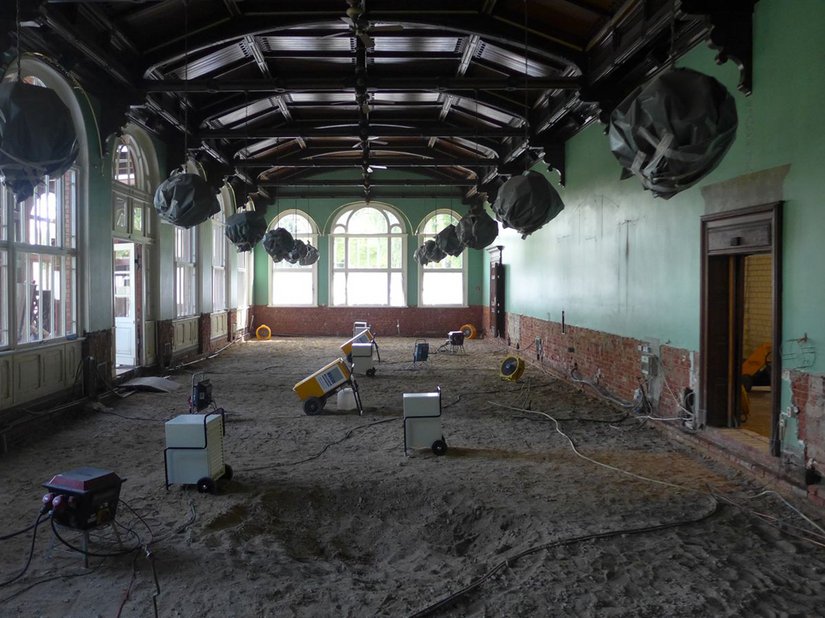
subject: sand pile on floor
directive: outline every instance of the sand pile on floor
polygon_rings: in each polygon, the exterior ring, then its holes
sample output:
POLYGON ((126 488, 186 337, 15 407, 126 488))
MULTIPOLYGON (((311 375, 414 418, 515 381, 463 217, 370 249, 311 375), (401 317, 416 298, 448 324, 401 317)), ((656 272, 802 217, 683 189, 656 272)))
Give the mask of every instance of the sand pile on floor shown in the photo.
MULTIPOLYGON (((125 546, 146 545, 151 549, 104 559, 92 557, 87 571, 80 555, 53 541, 48 524, 41 526, 27 575, 0 590, 0 616, 153 616, 155 603, 161 616, 411 616, 457 594, 430 615, 685 616, 816 615, 825 596, 825 536, 771 493, 751 500, 761 489, 732 470, 671 443, 661 432, 591 397, 531 366, 517 384, 499 378, 503 349, 495 342, 467 341, 465 354, 432 354, 428 362, 412 365, 413 339, 383 338, 376 377, 359 379, 365 414, 335 411, 334 399, 320 416, 306 416, 291 389, 294 384, 334 358, 341 340, 296 338, 237 344, 217 357, 171 375, 186 388, 170 393, 140 392, 67 420, 51 432, 14 447, 0 465, 2 533, 28 526, 36 517, 44 480, 77 466, 102 466, 126 478, 118 517, 125 546), (191 370, 207 372, 217 404, 228 412, 224 454, 235 473, 213 496, 175 485, 165 490, 163 469, 164 421, 186 412, 191 370), (426 450, 403 454, 402 394, 443 388, 443 433, 450 450, 441 458, 426 450), (661 483, 623 474, 578 456, 547 416, 519 410, 544 411, 555 418, 583 456, 661 483), (726 500, 733 500, 822 545, 788 534, 726 500)), ((32 536, 23 534, 1 544, 0 571, 4 580, 13 577, 26 561, 32 536)), ((115 553, 119 548, 108 526, 92 533, 93 553, 115 553)), ((64 529, 64 538, 80 545, 78 533, 64 529)))

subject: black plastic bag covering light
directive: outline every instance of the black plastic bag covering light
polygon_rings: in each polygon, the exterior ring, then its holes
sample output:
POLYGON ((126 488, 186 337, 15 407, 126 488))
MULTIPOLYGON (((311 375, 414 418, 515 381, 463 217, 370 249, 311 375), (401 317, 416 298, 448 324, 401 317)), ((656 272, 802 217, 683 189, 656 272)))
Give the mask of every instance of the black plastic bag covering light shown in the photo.
POLYGON ((243 252, 251 250, 265 236, 267 225, 264 215, 254 210, 239 211, 226 219, 225 230, 226 237, 235 245, 239 252, 243 252))
POLYGON ((676 69, 666 72, 632 93, 612 112, 609 127, 609 138, 611 151, 625 170, 622 177, 637 176, 645 188, 666 199, 693 185, 715 168, 724 156, 734 140, 738 123, 735 101, 725 87, 714 78, 689 69, 676 69))
POLYGON ((295 243, 294 239, 290 232, 284 228, 280 227, 266 232, 263 241, 263 245, 268 255, 272 258, 274 262, 279 262, 287 258, 295 243))
POLYGON ((301 258, 305 257, 307 253, 307 245, 302 240, 296 239, 294 242, 293 248, 290 250, 286 257, 286 261, 292 264, 295 264, 299 262, 301 258))
POLYGON ((445 258, 447 254, 440 248, 434 239, 426 240, 423 246, 426 258, 431 262, 438 262, 445 258))
POLYGON ((447 255, 454 256, 459 256, 463 251, 465 247, 457 237, 455 225, 451 224, 439 231, 435 238, 436 245, 447 255))
POLYGON ((318 261, 319 257, 319 252, 317 248, 306 242, 306 254, 298 260, 298 263, 303 266, 311 265, 318 261))
POLYGON ((461 218, 456 226, 456 236, 461 243, 473 249, 482 249, 493 243, 498 234, 498 223, 481 209, 470 211, 461 218))
POLYGON ((11 189, 17 202, 23 201, 33 194, 34 189, 46 176, 59 177, 71 167, 79 152, 76 134, 70 111, 53 90, 20 82, 0 82, 0 174, 5 185, 11 189))
POLYGON ((505 227, 510 227, 521 233, 523 238, 539 229, 556 216, 563 210, 564 205, 559 195, 546 178, 540 173, 533 171, 528 171, 520 176, 514 176, 504 183, 498 192, 496 201, 491 208, 505 227))
POLYGON ((202 177, 196 174, 175 171, 157 187, 154 197, 154 206, 160 218, 179 227, 190 228, 203 222, 220 211, 220 206, 215 192, 202 177))

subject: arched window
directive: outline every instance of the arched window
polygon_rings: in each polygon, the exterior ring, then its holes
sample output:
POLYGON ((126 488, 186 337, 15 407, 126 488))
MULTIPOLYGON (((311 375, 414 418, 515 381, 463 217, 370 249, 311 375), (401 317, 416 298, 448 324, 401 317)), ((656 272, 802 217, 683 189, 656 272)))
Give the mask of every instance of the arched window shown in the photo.
MULTIPOLYGON (((45 176, 26 200, 17 203, 10 190, 0 187, 0 348, 58 339, 77 333, 80 308, 77 278, 78 267, 79 187, 82 168, 86 165, 85 136, 77 135, 81 143, 80 156, 65 174, 55 177, 45 176)), ((53 89, 70 109, 77 133, 83 131, 82 114, 69 84, 51 67, 37 60, 24 59, 21 65, 23 81, 29 84, 53 89)), ((16 70, 3 79, 17 79, 16 70)))
POLYGON ((151 232, 150 228, 152 199, 150 182, 146 159, 133 136, 126 132, 115 139, 112 164, 112 187, 113 231, 116 236, 137 239, 149 237, 151 232))
MULTIPOLYGON (((270 304, 277 306, 317 306, 317 260, 313 265, 305 266, 282 261, 272 263, 270 286, 270 304)), ((300 240, 318 248, 318 235, 317 226, 308 214, 296 209, 292 209, 280 213, 278 217, 271 222, 269 229, 281 227, 290 232, 295 240, 300 240)))
MULTIPOLYGON (((460 256, 447 256, 439 262, 431 262, 419 268, 419 305, 424 306, 464 306, 467 302, 467 270, 465 256, 466 250, 460 256)), ((427 215, 418 230, 419 246, 430 239, 450 224, 456 225, 460 217, 457 213, 449 210, 440 210, 427 215)))
POLYGON ((388 206, 373 204, 352 205, 335 217, 330 238, 332 258, 330 304, 334 306, 405 306, 406 241, 405 230, 400 215, 388 206))

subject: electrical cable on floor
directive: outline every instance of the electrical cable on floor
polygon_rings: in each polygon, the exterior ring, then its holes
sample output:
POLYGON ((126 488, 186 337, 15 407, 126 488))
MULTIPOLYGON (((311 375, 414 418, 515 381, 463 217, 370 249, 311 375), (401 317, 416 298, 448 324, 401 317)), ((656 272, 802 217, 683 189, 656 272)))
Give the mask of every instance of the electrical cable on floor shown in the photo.
POLYGON ((116 618, 120 618, 123 610, 130 596, 133 587, 136 580, 136 564, 139 554, 136 553, 132 561, 132 569, 130 581, 126 591, 123 597, 119 606, 116 614, 116 618))
POLYGON ((140 549, 141 545, 126 549, 117 552, 103 553, 92 552, 75 546, 64 539, 57 530, 56 524, 53 518, 51 520, 51 527, 56 538, 65 546, 77 552, 90 557, 99 557, 103 558, 127 555, 140 549))
POLYGON ((36 522, 23 529, 17 531, 0 536, 0 541, 4 541, 9 539, 26 533, 38 526, 40 523, 36 522))
POLYGON ((45 578, 31 583, 8 596, 0 599, 0 605, 9 601, 40 585, 54 581, 87 576, 93 574, 102 566, 106 560, 105 558, 100 560, 97 565, 89 569, 85 569, 80 572, 62 575, 57 575, 45 578))
POLYGON ((4 587, 13 583, 25 575, 32 561, 37 533, 37 529, 46 513, 39 512, 36 521, 31 529, 33 530, 31 543, 27 559, 23 567, 19 573, 10 579, 0 583, 0 588, 4 587))
POLYGON ((468 593, 477 588, 504 568, 508 567, 521 558, 542 551, 592 540, 627 535, 648 533, 702 522, 715 514, 718 510, 719 503, 711 496, 711 506, 706 512, 695 518, 634 528, 620 529, 568 538, 550 542, 528 548, 502 561, 466 586, 444 598, 411 615, 410 618, 423 618, 439 610, 444 609, 468 593))
POLYGON ((392 417, 370 423, 354 427, 347 431, 343 437, 333 442, 327 444, 317 453, 307 458, 291 462, 276 462, 271 464, 249 468, 243 468, 242 472, 248 472, 264 470, 268 470, 273 468, 291 466, 307 462, 318 458, 326 452, 330 447, 341 443, 350 437, 355 431, 368 428, 377 425, 389 422, 401 420, 401 417, 392 417))

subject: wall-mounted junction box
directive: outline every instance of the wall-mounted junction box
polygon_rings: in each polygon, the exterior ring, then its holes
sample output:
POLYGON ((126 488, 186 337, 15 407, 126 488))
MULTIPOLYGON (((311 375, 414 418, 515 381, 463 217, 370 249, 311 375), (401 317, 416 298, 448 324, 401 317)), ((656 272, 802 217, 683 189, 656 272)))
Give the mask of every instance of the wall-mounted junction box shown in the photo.
POLYGON ((655 339, 645 341, 641 342, 637 349, 640 354, 640 369, 643 376, 650 377, 655 377, 658 372, 658 360, 659 342, 655 339))

